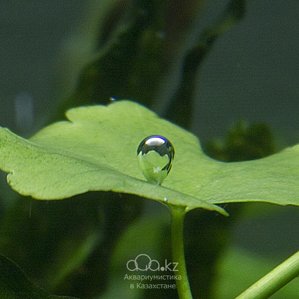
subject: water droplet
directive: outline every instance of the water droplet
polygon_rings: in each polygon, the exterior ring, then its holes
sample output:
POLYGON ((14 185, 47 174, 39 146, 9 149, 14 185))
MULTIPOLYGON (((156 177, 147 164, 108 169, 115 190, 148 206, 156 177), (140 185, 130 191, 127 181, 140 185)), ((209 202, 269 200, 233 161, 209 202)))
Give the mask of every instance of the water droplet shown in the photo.
POLYGON ((158 135, 149 136, 142 140, 138 147, 137 151, 137 155, 140 167, 145 177, 149 182, 154 183, 160 185, 167 176, 171 168, 174 155, 174 148, 170 141, 166 138, 162 136, 158 135))

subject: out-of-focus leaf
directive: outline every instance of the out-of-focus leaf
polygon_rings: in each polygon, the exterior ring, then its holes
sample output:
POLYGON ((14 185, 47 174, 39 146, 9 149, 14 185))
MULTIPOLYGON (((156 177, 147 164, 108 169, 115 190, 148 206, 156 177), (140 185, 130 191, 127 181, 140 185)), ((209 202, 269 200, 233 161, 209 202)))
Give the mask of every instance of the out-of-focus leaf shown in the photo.
POLYGON ((275 152, 275 147, 272 134, 268 126, 262 123, 258 123, 250 125, 243 121, 239 122, 231 128, 223 141, 215 140, 208 142, 205 146, 205 151, 212 157, 222 161, 228 161, 232 162, 237 161, 252 160, 267 156, 275 152))
POLYGON ((181 72, 179 85, 170 101, 165 114, 166 118, 182 126, 187 127, 191 126, 191 117, 193 109, 193 99, 198 69, 206 56, 211 50, 216 40, 227 31, 237 24, 244 17, 246 0, 231 0, 224 11, 215 22, 202 32, 200 34, 194 46, 187 51, 183 59, 183 63, 181 72))
POLYGON ((48 294, 46 291, 36 286, 28 280, 24 273, 16 264, 4 257, 5 256, 0 255, 0 298, 7 299, 76 299, 73 297, 57 296, 48 294))
MULTIPOLYGON (((160 212, 145 215, 128 228, 119 240, 119 241, 113 253, 111 261, 111 267, 109 273, 111 279, 106 293, 101 298, 105 299, 116 298, 120 297, 125 299, 138 298, 153 298, 153 290, 144 290, 136 288, 137 284, 141 281, 134 279, 126 279, 126 275, 139 274, 147 275, 151 276, 159 272, 154 273, 150 271, 129 271, 126 266, 127 262, 140 254, 147 254, 153 259, 160 261, 162 264, 164 261, 161 252, 165 251, 162 249, 168 248, 167 241, 168 238, 166 234, 170 237, 169 226, 169 215, 165 208, 164 213, 160 212), (129 286, 133 284, 135 288, 129 286), (138 244, 136 244, 136 240, 138 240, 138 244)), ((165 291, 159 289, 157 294, 155 294, 155 298, 171 298, 169 297, 165 296, 165 291)), ((176 290, 170 290, 170 293, 176 295, 176 290)), ((166 260, 171 261, 171 252, 166 260)), ((154 279, 150 283, 155 284, 154 279)))
MULTIPOLYGON (((47 286, 47 289, 52 289, 61 283, 64 278, 77 269, 92 251, 95 244, 101 242, 102 236, 101 232, 103 220, 103 216, 100 212, 100 205, 97 210, 95 207, 95 198, 91 198, 87 199, 82 196, 77 198, 62 202, 44 202, 23 200, 15 203, 5 214, 0 223, 0 251, 4 254, 14 259, 38 284, 47 286)), ((103 208, 104 202, 97 199, 96 202, 100 202, 103 208)))
POLYGON ((118 237, 125 228, 125 224, 130 223, 136 216, 136 210, 132 206, 139 207, 140 200, 127 200, 115 193, 91 193, 75 197, 65 201, 29 201, 25 199, 16 202, 4 215, 0 223, 0 252, 14 259, 28 274, 34 282, 53 292, 66 293, 88 299, 89 293, 98 294, 104 289, 108 279, 107 271, 112 250, 118 237), (126 212, 118 215, 121 210, 126 212), (117 216, 118 221, 114 223, 117 216))
POLYGON ((82 69, 74 92, 64 101, 59 109, 59 118, 62 112, 72 107, 94 103, 106 104, 111 97, 118 98, 128 98, 135 99, 148 106, 152 103, 170 67, 173 63, 173 57, 181 45, 180 41, 189 27, 197 11, 198 1, 189 0, 183 5, 178 1, 170 3, 166 1, 149 0, 136 0, 132 1, 121 1, 110 3, 104 2, 99 5, 99 10, 106 10, 107 14, 101 21, 101 33, 98 38, 99 42, 93 57, 90 58, 90 62, 82 69), (180 15, 175 10, 175 16, 172 10, 180 9, 180 15))

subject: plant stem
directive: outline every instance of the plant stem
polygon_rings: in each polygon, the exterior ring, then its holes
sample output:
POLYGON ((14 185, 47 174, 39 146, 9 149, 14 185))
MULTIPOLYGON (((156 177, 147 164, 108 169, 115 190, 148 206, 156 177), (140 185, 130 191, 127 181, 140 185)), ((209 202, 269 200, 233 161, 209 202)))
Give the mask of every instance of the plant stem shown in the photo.
POLYGON ((183 227, 184 229, 184 223, 185 209, 181 207, 174 206, 170 206, 171 212, 171 226, 172 248, 173 261, 178 263, 177 269, 176 276, 182 279, 176 279, 177 290, 180 299, 192 299, 192 296, 188 279, 185 261, 184 248, 184 237, 183 239, 184 232, 183 227))
POLYGON ((278 290, 299 275, 299 251, 298 251, 271 271, 271 272, 266 275, 259 280, 237 297, 235 299, 261 299, 268 298, 278 290))

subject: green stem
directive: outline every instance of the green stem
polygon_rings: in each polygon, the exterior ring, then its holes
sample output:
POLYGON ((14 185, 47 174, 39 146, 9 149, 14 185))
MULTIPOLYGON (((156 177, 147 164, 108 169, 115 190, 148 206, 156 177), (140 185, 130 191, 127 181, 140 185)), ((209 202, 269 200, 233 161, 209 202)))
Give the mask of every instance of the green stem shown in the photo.
POLYGON ((183 233, 184 223, 185 209, 181 207, 170 206, 172 219, 171 224, 172 249, 173 261, 178 263, 177 268, 178 271, 175 273, 177 277, 176 282, 178 294, 180 299, 192 299, 192 296, 188 279, 186 268, 184 250, 184 246, 183 233))
POLYGON ((268 298, 278 290, 299 275, 299 251, 293 255, 279 265, 270 272, 255 283, 236 298, 237 299, 261 299, 268 298))

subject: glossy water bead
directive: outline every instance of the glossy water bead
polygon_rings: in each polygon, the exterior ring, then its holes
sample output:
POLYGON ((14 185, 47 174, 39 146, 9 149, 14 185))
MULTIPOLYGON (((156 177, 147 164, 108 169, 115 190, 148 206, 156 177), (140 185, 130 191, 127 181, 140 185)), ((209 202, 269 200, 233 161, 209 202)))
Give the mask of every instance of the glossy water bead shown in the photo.
POLYGON ((162 136, 158 135, 149 136, 142 140, 138 147, 137 151, 137 155, 140 167, 144 176, 149 182, 157 184, 161 184, 168 174, 171 168, 174 155, 174 148, 170 141, 166 138, 162 136))

